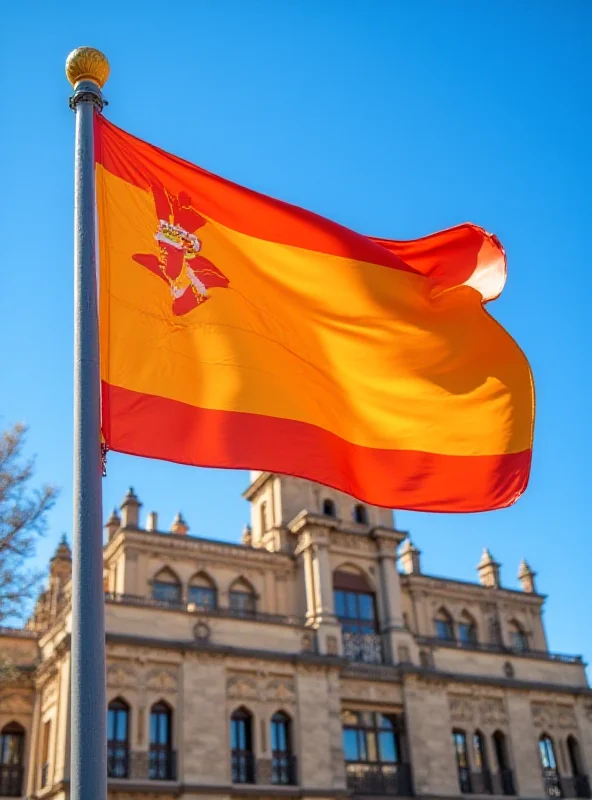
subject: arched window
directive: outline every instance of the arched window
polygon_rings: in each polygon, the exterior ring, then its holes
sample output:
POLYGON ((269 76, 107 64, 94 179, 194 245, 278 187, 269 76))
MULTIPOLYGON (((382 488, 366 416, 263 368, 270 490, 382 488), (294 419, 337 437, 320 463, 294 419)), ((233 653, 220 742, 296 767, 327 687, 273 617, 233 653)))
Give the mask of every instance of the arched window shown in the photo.
POLYGON ((192 577, 189 583, 188 590, 188 601, 195 604, 199 609, 215 609, 217 606, 217 591, 215 585, 210 577, 205 572, 200 572, 192 577))
POLYGON ((117 698, 108 705, 107 734, 108 776, 115 778, 127 778, 129 771, 129 706, 123 699, 117 698))
POLYGON ((453 732, 453 741, 456 758, 460 789, 462 793, 471 793, 472 789, 470 763, 467 744, 466 734, 464 730, 455 729, 453 732))
POLYGON ((272 784, 291 785, 296 783, 295 778, 292 754, 291 729, 291 721, 287 714, 283 712, 276 712, 271 719, 271 740, 272 762, 272 784))
POLYGON ((580 750, 578 740, 572 735, 567 736, 567 746, 571 770, 572 775, 574 778, 585 775, 582 763, 580 750))
POLYGON ((175 573, 170 568, 166 567, 158 572, 154 577, 152 584, 152 595, 153 599, 164 602, 181 603, 181 583, 175 573))
POLYGON ((367 508, 361 504, 357 504, 354 508, 354 521, 357 523, 367 525, 368 523, 368 517, 367 508))
POLYGON ((539 738, 539 752, 540 756, 544 782, 547 795, 551 797, 563 797, 561 785, 561 780, 559 775, 552 737, 545 733, 539 738))
POLYGON ((323 502, 323 514, 327 516, 334 517, 336 516, 336 509, 334 501, 326 497, 323 502))
POLYGON ((492 738, 495 757, 495 763, 503 795, 515 795, 512 771, 511 771, 507 755, 506 740, 504 733, 498 730, 494 732, 492 738))
POLYGON ((516 620, 512 620, 509 624, 510 647, 519 652, 523 652, 529 650, 528 636, 520 624, 516 620))
POLYGON ((383 765, 381 772, 384 776, 395 773, 389 771, 388 765, 395 765, 401 762, 399 737, 395 717, 377 712, 343 710, 342 717, 343 749, 345 757, 348 782, 355 791, 357 779, 361 780, 367 773, 367 768, 361 766, 367 764, 378 764, 383 765))
POLYGON ((468 612, 464 611, 461 616, 458 623, 458 637, 461 644, 468 647, 477 644, 478 639, 477 634, 477 627, 474 619, 468 612))
POLYGON ((252 745, 252 716, 246 708, 242 707, 232 712, 230 730, 231 752, 232 783, 254 783, 254 763, 252 745))
POLYGON ((229 602, 231 610, 240 616, 251 616, 255 614, 256 610, 256 593, 250 583, 243 578, 238 578, 231 586, 229 592, 229 602))
POLYGON ((435 633, 437 638, 444 641, 455 641, 453 619, 452 618, 445 608, 440 608, 436 615, 434 622, 435 633))
POLYGON ((160 701, 152 706, 150 714, 150 740, 149 763, 149 778, 153 780, 174 780, 176 776, 173 756, 172 741, 173 730, 172 725, 172 710, 166 702, 160 701))
POLYGON ((492 787, 491 776, 489 771, 485 739, 481 731, 477 730, 473 735, 472 761, 473 769, 473 788, 475 793, 480 794, 492 794, 492 787))
POLYGON ((334 572, 333 579, 335 614, 341 623, 343 640, 344 655, 351 660, 378 663, 382 662, 382 654, 377 624, 375 597, 373 591, 364 575, 357 571, 350 571, 343 568, 334 572))
POLYGON ((0 732, 0 796, 21 797, 23 786, 25 729, 18 723, 14 721, 5 725, 0 732))

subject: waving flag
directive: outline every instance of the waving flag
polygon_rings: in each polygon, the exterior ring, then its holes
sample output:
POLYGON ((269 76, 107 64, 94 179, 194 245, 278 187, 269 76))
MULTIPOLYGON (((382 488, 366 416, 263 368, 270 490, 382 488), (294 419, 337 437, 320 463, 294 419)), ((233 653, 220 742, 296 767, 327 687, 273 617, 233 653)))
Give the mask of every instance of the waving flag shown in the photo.
POLYGON ((532 374, 520 348, 483 307, 501 292, 505 279, 505 254, 496 237, 469 223, 409 243, 365 237, 309 212, 233 184, 131 136, 97 114, 95 128, 100 270, 100 322, 102 389, 102 434, 110 450, 195 465, 274 471, 319 481, 376 505, 431 511, 478 511, 508 506, 525 490, 530 469, 534 407, 532 374))

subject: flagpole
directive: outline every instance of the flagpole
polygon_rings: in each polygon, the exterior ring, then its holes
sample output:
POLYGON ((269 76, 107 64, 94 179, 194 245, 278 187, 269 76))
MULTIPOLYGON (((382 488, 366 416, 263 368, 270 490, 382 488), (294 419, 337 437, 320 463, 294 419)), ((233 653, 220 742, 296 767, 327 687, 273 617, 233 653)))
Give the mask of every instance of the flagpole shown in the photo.
POLYGON ((94 48, 82 47, 70 53, 66 62, 66 75, 75 89, 69 103, 76 116, 75 135, 74 246, 74 443, 71 671, 71 800, 106 800, 107 790, 105 643, 102 531, 100 419, 100 388, 95 213, 95 192, 93 134, 94 115, 103 109, 101 89, 108 77, 109 67, 106 57, 94 48))

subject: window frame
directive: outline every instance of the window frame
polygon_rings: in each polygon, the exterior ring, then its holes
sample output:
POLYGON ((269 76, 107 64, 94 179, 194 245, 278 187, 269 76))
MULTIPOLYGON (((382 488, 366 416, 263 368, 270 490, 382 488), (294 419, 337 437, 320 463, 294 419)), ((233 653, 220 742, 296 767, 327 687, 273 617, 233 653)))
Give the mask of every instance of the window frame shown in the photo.
POLYGON ((174 780, 173 753, 173 709, 165 700, 159 700, 152 705, 150 709, 149 734, 149 771, 148 776, 150 780, 174 780), (166 741, 153 741, 153 720, 156 716, 157 721, 156 725, 159 732, 156 739, 160 739, 160 717, 166 717, 166 741))
POLYGON ((463 794, 472 794, 471 763, 466 731, 456 728, 452 732, 453 741, 460 792, 463 794), (462 763, 463 757, 465 764, 462 763))
POLYGON ((108 764, 108 777, 125 779, 129 777, 129 766, 131 709, 129 704, 122 697, 117 697, 109 702, 107 712, 107 742, 108 764), (113 713, 113 732, 117 738, 119 724, 118 720, 120 715, 125 715, 125 739, 113 738, 109 738, 110 718, 113 713), (109 760, 114 762, 109 770, 109 760), (121 761, 121 768, 119 768, 118 762, 119 758, 121 761), (111 749, 111 755, 108 754, 111 749))
POLYGON ((361 764, 382 767, 393 767, 403 764, 401 744, 400 727, 396 716, 378 711, 364 711, 344 709, 342 716, 342 735, 345 764, 361 764), (358 757, 356 760, 347 758, 346 735, 348 731, 354 732, 358 757), (392 739, 392 749, 395 759, 383 758, 383 746, 380 739, 388 734, 392 739), (354 714, 357 718, 357 724, 352 724, 344 721, 345 714, 354 714), (362 718, 366 715, 371 715, 372 724, 367 724, 362 718), (375 754, 374 758, 368 757, 370 752, 375 754), (386 720, 389 724, 381 724, 382 720, 386 720))
POLYGON ((234 784, 255 784, 253 738, 253 714, 246 708, 242 706, 232 712, 230 718, 230 745, 231 767, 231 779, 234 784), (241 742, 241 726, 243 726, 245 748, 233 746, 234 741, 241 742))
POLYGON ((295 783, 295 779, 293 766, 292 729, 292 721, 290 716, 284 711, 276 711, 271 718, 270 723, 270 746, 272 766, 272 771, 271 780, 273 785, 291 785, 295 783), (285 745, 284 749, 274 748, 275 732, 282 726, 285 745))

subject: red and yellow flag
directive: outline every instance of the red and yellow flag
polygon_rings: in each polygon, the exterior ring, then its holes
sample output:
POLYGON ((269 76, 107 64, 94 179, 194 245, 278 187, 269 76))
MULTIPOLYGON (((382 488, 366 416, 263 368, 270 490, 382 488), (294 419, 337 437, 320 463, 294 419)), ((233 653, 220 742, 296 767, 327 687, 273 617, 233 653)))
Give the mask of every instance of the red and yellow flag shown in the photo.
POLYGON ((505 280, 505 255, 497 238, 468 223, 409 243, 365 237, 309 212, 233 184, 131 136, 97 114, 95 129, 100 258, 100 324, 102 391, 102 433, 110 450, 201 466, 254 469, 291 474, 329 485, 373 504, 404 509, 469 512, 503 507, 513 503, 526 488, 530 468, 534 409, 532 376, 526 359, 511 337, 484 310, 483 303, 499 295, 505 280))

